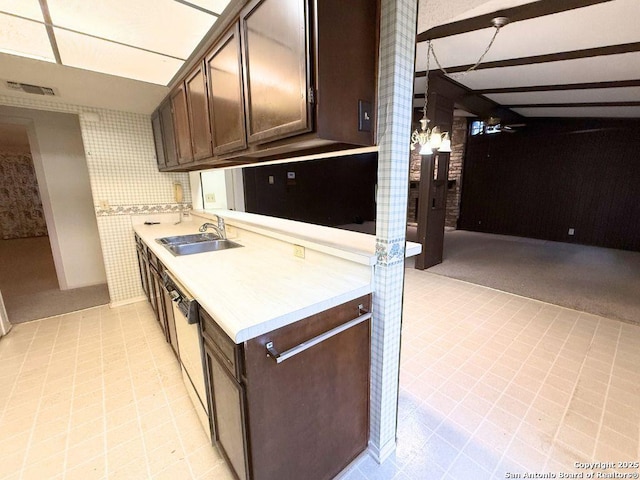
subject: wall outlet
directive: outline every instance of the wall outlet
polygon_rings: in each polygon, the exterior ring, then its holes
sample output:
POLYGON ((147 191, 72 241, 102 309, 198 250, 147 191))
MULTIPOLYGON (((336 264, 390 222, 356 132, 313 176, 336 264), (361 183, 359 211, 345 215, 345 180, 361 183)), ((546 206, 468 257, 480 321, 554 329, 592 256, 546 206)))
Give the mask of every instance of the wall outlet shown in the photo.
POLYGON ((294 243, 294 256, 298 257, 299 258, 305 258, 305 247, 299 245, 295 245, 294 243))
POLYGON ((270 184, 274 184, 275 182, 274 176, 273 175, 269 175, 268 178, 268 183, 270 184))
POLYGON ((205 201, 208 203, 212 203, 216 202, 216 200, 215 193, 209 193, 205 194, 205 201))
POLYGON ((573 236, 575 233, 575 229, 573 228, 569 228, 568 231, 568 235, 573 236))

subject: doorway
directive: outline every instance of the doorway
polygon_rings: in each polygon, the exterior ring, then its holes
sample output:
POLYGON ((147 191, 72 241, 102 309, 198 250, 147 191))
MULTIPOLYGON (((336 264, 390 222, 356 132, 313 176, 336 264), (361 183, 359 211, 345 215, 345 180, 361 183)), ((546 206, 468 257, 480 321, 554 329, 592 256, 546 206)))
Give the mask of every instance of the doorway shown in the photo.
MULTIPOLYGON (((46 174, 42 164, 37 168, 31 146, 36 129, 20 122, 14 123, 10 120, 0 122, 0 291, 4 300, 8 318, 11 323, 20 323, 109 303, 109 295, 104 272, 88 285, 73 285, 64 273, 64 258, 54 259, 50 233, 54 234, 56 243, 64 242, 64 237, 75 234, 78 222, 66 223, 50 214, 55 210, 68 209, 66 202, 50 190, 56 188, 61 191, 66 188, 62 185, 54 185, 59 181, 46 174), (51 185, 46 186, 47 176, 51 185), (38 184, 44 179, 45 185, 38 184)), ((41 163, 52 160, 39 144, 37 160, 41 163)), ((76 176, 69 170, 66 176, 74 183, 83 180, 82 175, 76 176)), ((100 257, 102 272, 105 268, 100 257)), ((87 177, 86 189, 90 192, 87 177)), ((63 166, 56 163, 55 168, 63 166)))

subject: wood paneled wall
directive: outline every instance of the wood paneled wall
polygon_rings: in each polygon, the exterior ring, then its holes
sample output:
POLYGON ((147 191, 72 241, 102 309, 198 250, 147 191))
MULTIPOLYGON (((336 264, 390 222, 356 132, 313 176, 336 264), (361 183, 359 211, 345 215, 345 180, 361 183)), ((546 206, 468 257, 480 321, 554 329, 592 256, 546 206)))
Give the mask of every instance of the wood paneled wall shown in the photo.
POLYGON ((377 179, 377 153, 364 154, 275 165, 271 165, 243 168, 246 211, 248 212, 330 226, 375 220, 375 187, 377 179), (293 174, 296 178, 289 178, 293 174))
POLYGON ((468 139, 463 175, 463 184, 459 228, 469 230, 640 251, 640 120, 568 119, 527 119, 527 125, 513 134, 505 133, 475 136, 468 139), (569 228, 574 228, 574 235, 569 235, 569 228))

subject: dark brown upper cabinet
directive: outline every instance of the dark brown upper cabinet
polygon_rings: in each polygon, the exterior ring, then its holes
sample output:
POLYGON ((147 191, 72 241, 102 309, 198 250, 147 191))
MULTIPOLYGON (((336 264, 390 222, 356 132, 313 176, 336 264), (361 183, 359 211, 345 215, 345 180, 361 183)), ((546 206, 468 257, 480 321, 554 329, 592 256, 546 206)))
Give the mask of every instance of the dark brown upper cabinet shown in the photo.
POLYGON ((212 51, 206 56, 205 61, 209 92, 209 104, 214 156, 236 151, 246 148, 245 118, 243 100, 243 89, 239 25, 237 22, 219 41, 212 51))
POLYGON ((162 132, 160 108, 153 113, 151 118, 155 149, 156 151, 156 157, 159 170, 160 169, 164 169, 166 166, 166 160, 162 132))
POLYGON ((309 28, 309 20, 305 0, 254 0, 241 12, 240 20, 243 50, 243 66, 245 93, 245 110, 247 114, 247 139, 249 144, 258 144, 309 131, 311 127, 311 109, 309 105, 311 87, 307 57, 309 28))
POLYGON ((186 79, 185 84, 191 139, 191 144, 193 160, 199 160, 213 156, 211 136, 211 129, 209 115, 209 105, 207 91, 207 86, 204 68, 204 63, 202 61, 186 79))
POLYGON ((250 0, 242 6, 238 5, 233 16, 224 20, 225 32, 211 39, 207 53, 171 93, 179 165, 172 167, 165 149, 167 170, 183 171, 252 163, 365 146, 376 145, 376 88, 378 48, 379 2, 371 0, 250 0))
POLYGON ((158 168, 161 170, 178 165, 175 138, 173 116, 171 102, 168 98, 158 108, 152 115, 152 125, 158 168))
POLYGON ((179 165, 191 163, 193 160, 191 141, 191 133, 189 123, 189 117, 187 103, 187 98, 184 84, 179 84, 171 95, 171 102, 173 113, 173 117, 178 160, 179 165))

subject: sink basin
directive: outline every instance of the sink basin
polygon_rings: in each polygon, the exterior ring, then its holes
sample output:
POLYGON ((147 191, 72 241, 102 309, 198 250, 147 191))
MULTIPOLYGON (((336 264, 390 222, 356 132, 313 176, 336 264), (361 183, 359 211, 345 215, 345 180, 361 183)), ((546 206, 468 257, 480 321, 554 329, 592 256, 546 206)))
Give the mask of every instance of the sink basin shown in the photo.
POLYGON ((197 243, 209 241, 219 240, 218 236, 212 233, 195 233, 197 234, 192 234, 176 236, 165 237, 155 240, 159 243, 163 245, 175 245, 197 243))
POLYGON ((227 239, 220 239, 215 234, 207 233, 196 234, 168 237, 162 238, 155 240, 169 250, 173 255, 177 256, 194 254, 229 249, 243 246, 227 239))

